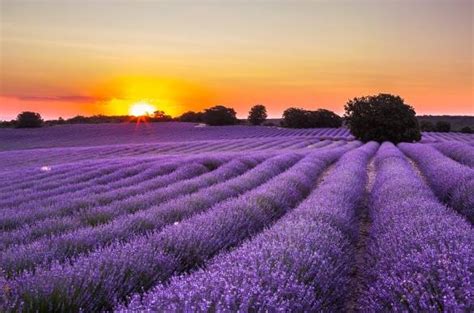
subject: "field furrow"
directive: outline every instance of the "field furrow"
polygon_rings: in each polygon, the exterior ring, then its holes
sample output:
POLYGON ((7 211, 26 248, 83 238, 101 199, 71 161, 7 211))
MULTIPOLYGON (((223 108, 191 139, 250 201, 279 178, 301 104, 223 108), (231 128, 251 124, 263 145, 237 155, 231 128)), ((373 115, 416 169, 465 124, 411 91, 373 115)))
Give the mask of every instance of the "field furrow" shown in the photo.
POLYGON ((221 312, 252 311, 335 311, 342 310, 350 292, 349 283, 353 259, 357 228, 356 209, 363 196, 366 178, 367 163, 379 145, 370 143, 362 147, 346 153, 315 190, 296 208, 285 216, 273 226, 234 251, 220 255, 205 268, 186 276, 173 278, 170 283, 156 287, 141 300, 141 296, 136 296, 127 307, 121 307, 118 311, 130 312, 145 311, 207 311, 215 310, 221 312))
POLYGON ((87 311, 111 309, 117 301, 134 292, 151 287, 155 283, 168 279, 176 271, 180 272, 201 264, 221 250, 232 247, 271 224, 305 197, 312 187, 315 180, 325 167, 334 161, 351 148, 348 146, 335 149, 325 149, 310 154, 288 170, 248 193, 213 207, 206 212, 176 225, 172 225, 160 231, 143 236, 124 244, 120 243, 94 252, 89 255, 75 259, 72 264, 53 264, 49 267, 37 268, 33 274, 24 273, 10 281, 12 292, 7 306, 25 309, 47 307, 54 309, 76 310, 81 308, 87 311), (86 271, 89 275, 80 275, 86 271))
POLYGON ((400 144, 399 146, 402 151, 415 161, 418 166, 439 199, 453 208, 463 215, 472 223, 474 223, 474 186, 474 169, 459 163, 447 157, 433 147, 428 145, 416 144, 400 144))
POLYGON ((446 142, 435 144, 433 145, 441 152, 454 160, 471 167, 474 167, 474 147, 468 144, 460 142, 448 141, 450 142, 446 142))
MULTIPOLYGON (((66 216, 77 211, 85 210, 90 207, 88 198, 79 198, 76 202, 71 202, 69 198, 65 197, 63 201, 59 201, 55 205, 43 207, 39 209, 35 207, 18 210, 18 208, 1 210, 3 214, 0 218, 0 229, 4 230, 11 230, 30 223, 39 221, 39 220, 56 216, 66 216)), ((153 200, 154 193, 159 191, 159 188, 163 188, 168 185, 182 180, 201 175, 209 171, 209 168, 199 162, 184 165, 168 175, 161 176, 157 179, 150 183, 144 194, 140 193, 131 197, 127 198, 127 201, 121 199, 121 206, 135 206, 139 207, 141 203, 145 204, 153 200), (148 189, 151 192, 146 192, 148 189)), ((215 158, 216 165, 220 163, 215 158)))
POLYGON ((224 126, 174 122, 137 124, 65 125, 35 129, 2 129, 0 137, 0 312, 7 312, 310 312, 474 312, 474 245, 474 193, 473 134, 426 132, 418 143, 364 143, 355 139, 346 128, 293 128, 242 125, 224 126))
MULTIPOLYGON (((95 206, 86 211, 81 211, 77 214, 68 215, 63 217, 57 217, 43 220, 39 222, 19 229, 11 232, 4 232, 0 238, 0 247, 3 248, 13 244, 24 244, 43 236, 58 235, 64 232, 69 232, 84 227, 93 227, 99 225, 104 225, 125 214, 131 214, 140 210, 144 210, 161 205, 173 199, 182 197, 188 194, 192 194, 200 190, 225 181, 234 177, 241 175, 261 162, 266 157, 260 156, 253 157, 242 157, 228 162, 215 170, 193 178, 183 180, 159 189, 153 191, 153 200, 146 205, 139 202, 133 204, 121 202, 111 206, 95 206)), ((110 234, 97 240, 96 245, 100 244, 100 242, 106 242, 105 238, 110 238, 110 234)), ((69 246, 68 249, 78 253, 82 251, 69 246)), ((81 235, 74 233, 75 240, 80 241, 81 235)), ((58 245, 58 237, 51 239, 58 245)), ((86 238, 90 241, 92 233, 89 233, 86 238)), ((39 252, 36 245, 34 250, 37 256, 39 252)), ((17 246, 11 249, 18 250, 24 250, 17 246)), ((133 217, 133 215, 127 215, 125 218, 133 217)), ((122 218, 119 223, 125 221, 122 218)), ((85 250, 83 242, 81 245, 85 250)), ((100 230, 97 227, 95 231, 100 230)), ((83 233, 87 233, 86 229, 83 233)), ((51 253, 49 257, 53 257, 51 253)), ((67 253, 64 257, 68 257, 67 253)))
POLYGON ((438 202, 435 196, 414 171, 404 155, 392 144, 384 142, 376 157, 377 174, 371 197, 370 212, 373 222, 370 232, 365 269, 366 289, 359 302, 361 311, 375 312, 386 311, 411 312, 467 312, 473 310, 472 293, 474 251, 472 243, 474 239, 474 230, 470 224, 450 209, 438 202))

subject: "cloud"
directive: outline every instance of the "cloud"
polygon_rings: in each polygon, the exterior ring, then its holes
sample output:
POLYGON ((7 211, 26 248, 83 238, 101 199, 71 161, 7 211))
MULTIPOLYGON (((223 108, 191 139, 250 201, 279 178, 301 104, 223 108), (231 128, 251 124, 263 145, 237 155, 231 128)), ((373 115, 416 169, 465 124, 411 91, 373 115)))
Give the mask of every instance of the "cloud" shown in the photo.
POLYGON ((101 97, 86 96, 78 95, 62 95, 58 96, 16 96, 18 99, 26 101, 47 101, 70 102, 81 102, 81 103, 105 101, 110 100, 109 98, 101 97))

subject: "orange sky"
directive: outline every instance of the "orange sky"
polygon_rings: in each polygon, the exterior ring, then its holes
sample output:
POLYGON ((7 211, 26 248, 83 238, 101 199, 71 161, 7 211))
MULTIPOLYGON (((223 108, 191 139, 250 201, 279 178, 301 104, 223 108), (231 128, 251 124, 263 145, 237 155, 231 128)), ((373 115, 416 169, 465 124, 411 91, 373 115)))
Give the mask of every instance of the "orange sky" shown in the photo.
POLYGON ((224 3, 211 2, 103 1, 43 1, 1 0, 0 27, 0 119, 12 119, 22 110, 39 111, 45 118, 70 117, 75 115, 110 114, 127 114, 132 103, 143 101, 148 102, 172 115, 220 104, 234 107, 240 117, 245 117, 250 107, 258 103, 266 105, 271 117, 280 117, 283 110, 290 106, 309 108, 326 108, 342 114, 345 102, 352 97, 386 92, 400 95, 421 114, 474 114, 473 77, 473 1, 362 1, 265 2, 258 3, 229 1, 224 3))

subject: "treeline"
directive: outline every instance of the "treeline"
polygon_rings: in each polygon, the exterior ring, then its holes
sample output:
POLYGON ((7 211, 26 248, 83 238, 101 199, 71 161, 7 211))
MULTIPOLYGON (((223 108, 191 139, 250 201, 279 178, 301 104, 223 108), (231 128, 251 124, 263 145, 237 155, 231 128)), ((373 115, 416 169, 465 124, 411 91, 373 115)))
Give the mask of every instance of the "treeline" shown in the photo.
POLYGON ((204 123, 211 126, 217 126, 243 124, 271 126, 279 126, 293 128, 341 127, 343 119, 333 112, 323 109, 313 111, 296 108, 290 108, 284 111, 282 121, 278 124, 267 121, 267 111, 265 105, 256 105, 251 108, 247 120, 238 120, 235 109, 219 105, 204 110, 200 112, 189 111, 176 118, 173 118, 162 111, 157 111, 150 115, 138 117, 125 115, 119 116, 94 115, 88 117, 79 115, 68 119, 59 118, 55 120, 44 121, 40 114, 35 112, 23 112, 19 114, 15 120, 0 122, 0 126, 5 127, 30 128, 38 127, 71 124, 89 124, 112 123, 133 123, 138 121, 155 122, 163 122, 176 121, 183 122, 204 123))
POLYGON ((157 111, 150 115, 137 117, 128 115, 113 116, 101 115, 85 116, 79 115, 68 119, 64 119, 61 117, 55 120, 44 120, 39 113, 26 111, 19 114, 15 120, 7 121, 0 121, 0 127, 32 128, 35 128, 45 126, 50 126, 72 124, 91 124, 114 123, 134 123, 145 120, 148 122, 167 122, 175 120, 171 116, 166 114, 162 111, 157 111))
POLYGON ((459 131, 463 133, 474 133, 474 116, 438 116, 424 115, 422 116, 417 116, 420 126, 420 130, 427 132, 444 132, 459 131))
MULTIPOLYGON (((85 123, 91 124, 104 123, 126 123, 143 121, 150 122, 161 122, 174 121, 200 123, 204 123, 211 126, 232 125, 246 123, 251 125, 278 126, 290 128, 336 128, 345 125, 357 139, 364 141, 374 140, 379 142, 388 141, 396 143, 406 141, 410 142, 421 140, 421 131, 451 132, 451 123, 439 119, 435 123, 425 118, 420 122, 413 107, 405 103, 400 96, 388 94, 380 94, 376 95, 360 97, 349 100, 344 107, 346 113, 342 117, 331 111, 324 109, 310 110, 292 107, 285 110, 279 125, 267 121, 267 111, 265 106, 260 104, 253 106, 250 110, 246 121, 239 120, 234 109, 220 105, 209 108, 199 112, 189 111, 174 119, 162 111, 155 111, 153 114, 139 117, 131 116, 111 116, 97 115, 89 117, 77 116, 66 120, 61 118, 45 122, 37 112, 23 112, 19 114, 16 120, 2 123, 0 125, 10 127, 40 127, 44 125, 78 124, 85 123)), ((473 133, 471 127, 465 126, 460 130, 464 133, 473 133)))
MULTIPOLYGON (((251 125, 278 126, 293 128, 307 128, 330 127, 338 128, 342 126, 343 119, 334 112, 324 109, 320 109, 313 111, 297 108, 289 108, 284 111, 282 119, 278 125, 270 122, 266 122, 267 116, 267 111, 265 106, 261 105, 255 105, 250 110, 246 122, 251 125)), ((217 106, 205 110, 201 112, 190 111, 183 114, 176 119, 182 122, 204 123, 213 126, 238 124, 239 120, 237 119, 235 110, 222 106, 217 106)))

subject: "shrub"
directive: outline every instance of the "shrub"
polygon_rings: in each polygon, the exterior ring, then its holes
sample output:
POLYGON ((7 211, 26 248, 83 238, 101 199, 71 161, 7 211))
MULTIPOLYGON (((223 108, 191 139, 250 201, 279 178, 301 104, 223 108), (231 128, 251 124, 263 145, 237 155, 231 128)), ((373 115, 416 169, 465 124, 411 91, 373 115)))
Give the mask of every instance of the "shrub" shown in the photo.
POLYGON ((20 113, 17 117, 16 123, 16 127, 21 128, 32 128, 41 127, 43 124, 43 119, 42 119, 40 114, 38 113, 25 111, 25 112, 20 113))
POLYGON ((443 121, 438 121, 436 124, 436 131, 441 132, 450 132, 451 128, 451 126, 449 122, 443 121))
POLYGON ((344 117, 351 132, 356 138, 365 142, 373 140, 378 142, 389 141, 396 143, 405 141, 409 142, 421 140, 420 130, 414 109, 409 105, 404 103, 404 101, 401 97, 389 94, 378 94, 380 95, 356 98, 349 100, 345 107, 345 113, 344 117))
POLYGON ((199 123, 203 122, 203 114, 204 113, 200 112, 189 111, 184 113, 179 117, 178 116, 178 120, 182 122, 186 122, 199 123))
POLYGON ((473 131, 470 127, 466 126, 467 127, 463 127, 461 130, 462 133, 466 133, 469 134, 473 133, 473 131))
POLYGON ((266 107, 262 105, 256 105, 251 108, 251 109, 248 116, 248 120, 250 124, 255 125, 260 125, 266 120, 267 116, 267 114, 266 107))
POLYGON ((342 119, 338 115, 331 111, 323 109, 320 109, 316 111, 310 111, 302 109, 296 108, 290 108, 284 111, 282 121, 282 126, 290 128, 307 128, 330 127, 340 127, 342 124, 342 119))
POLYGON ((421 121, 420 123, 420 127, 421 131, 430 132, 435 130, 435 127, 433 123, 429 121, 421 121))
POLYGON ((203 121, 207 124, 212 126, 227 125, 235 125, 238 121, 236 117, 236 113, 234 109, 221 106, 215 106, 208 109, 206 109, 203 115, 203 121))

